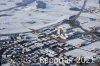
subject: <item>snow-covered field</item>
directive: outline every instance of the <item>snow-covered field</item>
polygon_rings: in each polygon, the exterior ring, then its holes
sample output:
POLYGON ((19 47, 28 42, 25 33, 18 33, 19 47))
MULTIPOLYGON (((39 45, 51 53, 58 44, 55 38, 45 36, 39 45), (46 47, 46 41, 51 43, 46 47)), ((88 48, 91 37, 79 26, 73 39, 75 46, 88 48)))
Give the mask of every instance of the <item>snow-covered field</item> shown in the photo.
POLYGON ((96 48, 100 49, 100 41, 98 41, 96 42, 91 44, 87 46, 81 48, 81 49, 88 50, 92 50, 96 48))
POLYGON ((86 41, 83 40, 78 38, 76 39, 75 39, 67 41, 67 43, 73 46, 75 46, 84 42, 86 41))
MULTIPOLYGON (((28 1, 24 0, 1 0, 0 3, 0 16, 1 14, 0 19, 0 34, 14 33, 25 32, 31 31, 27 28, 36 29, 41 28, 50 23, 52 23, 58 20, 59 19, 61 18, 59 17, 67 16, 67 20, 71 15, 74 15, 78 13, 78 11, 72 11, 68 9, 72 7, 77 7, 81 8, 82 5, 84 0, 41 0, 42 1, 46 3, 46 8, 44 9, 38 8, 37 10, 36 5, 37 4, 36 1, 30 2, 33 0, 26 0, 28 1), (22 6, 18 7, 19 6, 15 4, 22 3, 25 1, 27 2, 27 5, 26 6, 22 6)), ((100 23, 99 17, 100 19, 100 11, 99 13, 97 12, 98 13, 93 14, 95 13, 82 13, 80 18, 79 19, 79 20, 82 24, 81 24, 84 28, 88 29, 92 26, 100 26, 99 21, 100 23), (91 18, 98 19, 98 20, 91 22, 90 23, 89 18, 91 18), (83 23, 85 22, 88 21, 87 23, 83 24, 83 23)), ((98 0, 88 0, 86 7, 86 8, 93 7, 97 7, 95 8, 99 9, 100 5, 98 2, 98 0)), ((37 0, 39 1, 41 1, 39 0, 37 0)))
POLYGON ((87 57, 92 57, 97 54, 90 52, 79 49, 76 49, 65 53, 66 56, 71 55, 75 57, 82 57, 80 56, 87 57))

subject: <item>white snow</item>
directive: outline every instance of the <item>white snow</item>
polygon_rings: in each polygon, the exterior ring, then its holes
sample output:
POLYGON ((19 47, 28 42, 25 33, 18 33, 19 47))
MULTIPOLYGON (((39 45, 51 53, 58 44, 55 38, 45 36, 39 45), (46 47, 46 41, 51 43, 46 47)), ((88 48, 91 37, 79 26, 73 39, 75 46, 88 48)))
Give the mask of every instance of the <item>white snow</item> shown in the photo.
POLYGON ((78 49, 76 49, 65 53, 65 55, 68 55, 66 56, 71 55, 75 57, 79 57, 82 56, 87 57, 91 57, 97 54, 90 52, 84 50, 78 49))
POLYGON ((10 24, 0 24, 0 27, 6 28, 2 30, 0 30, 0 34, 2 35, 3 34, 9 34, 13 33, 11 34, 16 33, 28 32, 32 31, 26 28, 22 25, 18 23, 14 23, 10 24))
POLYGON ((87 46, 80 48, 82 49, 90 51, 95 48, 99 48, 100 50, 100 41, 98 41, 96 42, 91 44, 87 46))
POLYGON ((79 38, 76 39, 73 39, 66 42, 68 44, 75 46, 84 42, 86 41, 79 38))
MULTIPOLYGON (((34 2, 30 4, 25 7, 15 8, 19 10, 14 10, 14 9, 6 11, 0 12, 0 14, 8 14, 12 16, 4 16, 0 17, 0 23, 9 23, 13 25, 7 25, 11 27, 11 28, 4 26, 6 25, 1 26, 3 24, 0 24, 0 29, 1 27, 5 27, 5 29, 0 31, 0 34, 14 33, 21 32, 25 32, 30 31, 30 30, 26 28, 35 29, 39 29, 47 26, 50 25, 54 24, 62 20, 67 19, 72 15, 74 15, 78 13, 78 11, 70 11, 69 8, 72 7, 81 7, 83 3, 84 0, 80 0, 79 3, 76 1, 71 0, 70 2, 62 0, 51 0, 53 1, 49 0, 48 1, 46 0, 42 0, 47 4, 47 8, 45 9, 36 9, 35 5, 37 4, 34 2), (37 22, 33 24, 28 24, 27 22, 37 22), (20 24, 22 24, 25 27, 20 27, 20 24), (19 26, 19 27, 14 26, 17 25, 19 26), (19 24, 17 24, 18 22, 19 24), (13 23, 15 24, 12 24, 13 23), (23 29, 24 28, 26 29, 23 29)), ((16 7, 16 3, 22 2, 22 0, 13 0, 15 1, 11 0, 12 1, 7 0, 4 0, 0 1, 0 10, 8 9, 14 7, 16 7), (7 5, 2 5, 2 4, 6 4, 7 5)), ((86 28, 87 29, 88 29, 92 26, 100 26, 98 22, 94 23, 91 24, 90 22, 86 24, 82 24, 82 26, 86 28), (92 25, 89 25, 90 24, 92 25)), ((81 14, 82 17, 92 17, 98 19, 100 18, 94 14, 84 13, 81 14)), ((97 2, 98 4, 98 0, 94 1, 94 0, 89 1, 91 0, 88 1, 90 2, 87 2, 87 6, 85 7, 89 7, 91 6, 98 5, 97 2), (88 3, 93 3, 95 5, 92 5, 91 5, 88 3)), ((85 20, 84 19, 84 18, 83 19, 82 18, 80 22, 85 20)), ((98 9, 98 6, 97 7, 98 9)))
POLYGON ((10 63, 6 63, 8 64, 2 64, 2 66, 10 66, 10 63))

